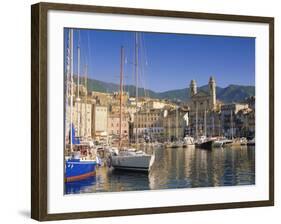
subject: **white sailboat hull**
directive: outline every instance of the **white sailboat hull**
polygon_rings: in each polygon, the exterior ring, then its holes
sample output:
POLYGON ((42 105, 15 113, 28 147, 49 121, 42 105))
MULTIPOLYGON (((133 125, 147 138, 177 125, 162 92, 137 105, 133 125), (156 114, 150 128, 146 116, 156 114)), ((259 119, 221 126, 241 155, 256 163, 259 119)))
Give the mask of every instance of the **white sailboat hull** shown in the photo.
POLYGON ((112 156, 112 165, 114 168, 115 169, 125 170, 140 171, 149 171, 150 167, 151 157, 153 156, 149 155, 139 155, 133 156, 135 155, 129 156, 131 155, 125 156, 120 156, 116 155, 118 156, 112 156))

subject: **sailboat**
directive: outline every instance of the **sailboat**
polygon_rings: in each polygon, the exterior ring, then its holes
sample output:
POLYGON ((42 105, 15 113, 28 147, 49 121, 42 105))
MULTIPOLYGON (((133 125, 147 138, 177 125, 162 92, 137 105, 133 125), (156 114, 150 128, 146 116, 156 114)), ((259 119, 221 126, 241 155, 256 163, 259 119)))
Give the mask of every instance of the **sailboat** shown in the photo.
POLYGON ((176 131, 175 129, 176 133, 176 141, 172 142, 171 148, 176 148, 183 147, 183 142, 178 139, 178 125, 179 121, 178 116, 179 118, 178 113, 178 107, 176 107, 176 123, 175 121, 176 125, 175 124, 176 131))
MULTIPOLYGON (((207 126, 206 109, 205 107, 204 114, 204 135, 199 138, 197 136, 197 139, 195 145, 195 146, 203 149, 207 149, 209 150, 213 148, 214 144, 214 139, 205 137, 207 136, 207 126)), ((197 106, 196 104, 196 133, 197 131, 197 121, 198 117, 197 112, 198 114, 197 106)))
MULTIPOLYGON (((123 93, 123 73, 124 53, 124 49, 125 48, 121 47, 121 52, 120 75, 120 90, 119 94, 120 100, 120 109, 119 126, 119 148, 111 149, 109 160, 111 166, 115 169, 123 170, 138 171, 142 171, 149 172, 154 162, 154 155, 147 155, 144 151, 138 150, 134 148, 122 148, 122 119, 123 103, 122 99, 123 93)), ((136 33, 135 38, 135 46, 136 50, 135 55, 136 65, 135 73, 136 71, 136 78, 137 76, 138 51, 138 33, 136 33)), ((137 138, 136 139, 136 147, 138 145, 137 138)), ((136 84, 136 94, 138 87, 136 84)), ((137 93, 136 95, 136 102, 137 100, 137 93)))
MULTIPOLYGON (((83 180, 96 175, 96 166, 97 164, 95 160, 87 159, 82 160, 81 157, 83 155, 85 159, 91 151, 91 145, 85 145, 80 143, 80 139, 75 136, 75 128, 73 122, 73 99, 74 95, 73 90, 73 35, 73 29, 70 29, 68 38, 67 61, 67 80, 66 89, 67 87, 66 94, 66 108, 70 106, 70 118, 69 127, 70 127, 69 134, 70 154, 70 158, 65 157, 65 182, 71 182, 83 180), (69 80, 70 82, 70 105, 69 105, 68 102, 69 94, 68 96, 69 90, 69 80)), ((77 53, 80 54, 80 49, 77 53)), ((78 55, 78 60, 80 57, 78 55)))
POLYGON ((183 145, 184 149, 186 147, 194 146, 195 144, 194 138, 192 136, 191 138, 190 132, 189 117, 188 111, 184 116, 184 118, 186 122, 186 126, 189 127, 189 131, 188 135, 186 135, 183 139, 183 145))

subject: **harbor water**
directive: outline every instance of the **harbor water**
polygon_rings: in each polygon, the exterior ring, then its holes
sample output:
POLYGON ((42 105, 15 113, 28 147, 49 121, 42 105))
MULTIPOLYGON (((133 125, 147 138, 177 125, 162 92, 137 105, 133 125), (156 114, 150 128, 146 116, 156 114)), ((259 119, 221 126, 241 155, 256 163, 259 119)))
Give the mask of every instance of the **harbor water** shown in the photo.
POLYGON ((69 183, 65 183, 65 194, 91 193, 98 192, 116 192, 125 191, 148 190, 165 189, 186 188, 203 187, 226 186, 249 185, 255 184, 255 146, 238 146, 240 147, 214 148, 211 150, 199 149, 194 147, 182 148, 165 148, 161 147, 155 148, 143 148, 149 154, 155 153, 155 161, 149 174, 140 172, 121 171, 106 167, 98 167, 96 176, 85 180, 69 183))

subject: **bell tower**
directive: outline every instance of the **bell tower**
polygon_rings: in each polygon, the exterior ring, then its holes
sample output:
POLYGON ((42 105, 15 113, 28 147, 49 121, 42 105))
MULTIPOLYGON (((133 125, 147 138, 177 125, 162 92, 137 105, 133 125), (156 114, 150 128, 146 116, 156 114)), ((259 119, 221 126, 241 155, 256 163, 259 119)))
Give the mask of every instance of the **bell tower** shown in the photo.
POLYGON ((191 80, 190 87, 190 98, 193 96, 197 93, 197 89, 196 82, 195 80, 191 80))
POLYGON ((216 84, 215 80, 213 76, 211 76, 209 80, 209 85, 210 101, 210 107, 213 111, 215 109, 216 105, 216 84))

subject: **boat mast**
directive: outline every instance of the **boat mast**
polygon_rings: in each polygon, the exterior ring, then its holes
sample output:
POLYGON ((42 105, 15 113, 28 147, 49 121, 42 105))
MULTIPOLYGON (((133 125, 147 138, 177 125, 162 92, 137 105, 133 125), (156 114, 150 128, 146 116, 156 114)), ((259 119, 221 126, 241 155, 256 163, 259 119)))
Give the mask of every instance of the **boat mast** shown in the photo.
POLYGON ((70 121, 66 119, 68 118, 67 114, 69 105, 69 98, 70 94, 69 92, 70 74, 70 32, 68 32, 67 46, 66 57, 66 71, 65 94, 65 117, 66 121, 65 126, 65 140, 70 140, 69 132, 70 134, 70 129, 68 129, 70 126, 67 121, 70 121), (66 137, 69 136, 69 138, 66 137))
POLYGON ((120 89, 119 93, 120 97, 120 115, 119 120, 120 118, 119 125, 119 147, 121 150, 122 142, 122 107, 123 101, 122 103, 123 93, 123 70, 124 54, 124 48, 123 46, 121 47, 120 58, 121 58, 120 63, 120 89))
POLYGON ((212 135, 215 136, 215 126, 214 115, 213 113, 212 120, 213 131, 212 135))
POLYGON ((170 131, 171 131, 170 128, 171 124, 170 126, 170 118, 168 116, 168 141, 172 140, 171 139, 170 134, 171 136, 170 131))
POLYGON ((204 114, 204 135, 207 136, 207 130, 206 117, 206 109, 205 107, 204 114))
POLYGON ((86 90, 85 97, 85 105, 84 109, 85 107, 84 114, 84 120, 85 128, 84 135, 86 138, 87 130, 87 94, 88 96, 87 89, 87 82, 88 70, 88 66, 86 63, 85 68, 85 86, 86 90))
POLYGON ((198 106, 196 101, 196 138, 198 138, 198 106))
POLYGON ((176 140, 178 140, 178 107, 176 107, 176 140))
POLYGON ((138 32, 136 32, 135 35, 135 73, 136 89, 136 145, 138 145, 138 115, 137 117, 138 113, 138 46, 139 48, 138 43, 138 32))
POLYGON ((78 41, 77 52, 78 56, 77 73, 77 96, 76 100, 77 104, 77 135, 80 136, 80 114, 79 109, 80 103, 79 105, 80 100, 79 93, 80 77, 80 31, 77 32, 79 32, 78 35, 78 41))
POLYGON ((70 61, 70 73, 71 85, 70 102, 70 134, 70 151, 73 152, 73 145, 72 143, 73 141, 72 136, 73 138, 72 127, 73 113, 72 109, 73 105, 73 29, 70 29, 70 61))
POLYGON ((231 112, 231 137, 233 140, 233 122, 232 109, 231 112))
POLYGON ((218 120, 219 124, 219 135, 221 138, 221 121, 220 116, 218 120))

